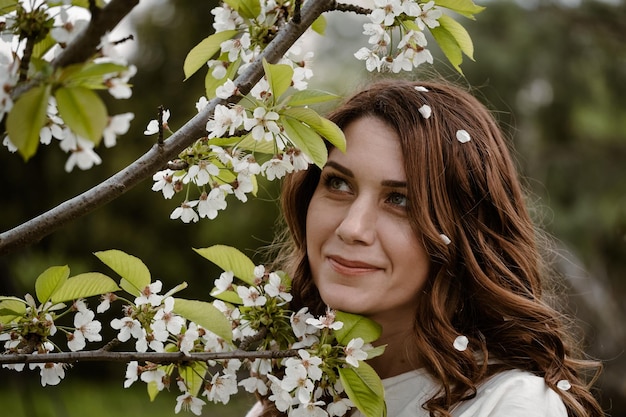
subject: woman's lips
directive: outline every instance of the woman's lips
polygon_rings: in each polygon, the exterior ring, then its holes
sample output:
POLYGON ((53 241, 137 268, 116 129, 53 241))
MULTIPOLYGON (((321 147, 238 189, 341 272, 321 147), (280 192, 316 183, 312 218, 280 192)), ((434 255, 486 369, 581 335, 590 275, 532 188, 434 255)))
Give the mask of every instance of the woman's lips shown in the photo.
POLYGON ((328 256, 327 258, 332 268, 337 272, 346 275, 355 275, 369 273, 381 270, 381 268, 371 264, 364 262, 342 258, 337 256, 328 256))

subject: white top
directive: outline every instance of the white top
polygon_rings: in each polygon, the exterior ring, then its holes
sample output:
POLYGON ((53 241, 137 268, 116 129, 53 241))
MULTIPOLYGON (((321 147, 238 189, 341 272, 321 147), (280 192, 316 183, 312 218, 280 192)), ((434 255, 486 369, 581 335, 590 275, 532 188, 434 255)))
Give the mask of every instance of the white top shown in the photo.
MULTIPOLYGON (((474 398, 460 403, 451 411, 452 416, 457 417, 567 417, 567 411, 559 395, 547 386, 543 378, 534 375, 528 372, 517 370, 508 370, 494 375, 477 387, 477 393, 474 398)), ((429 417, 429 412, 422 408, 423 403, 434 395, 440 385, 423 368, 383 380, 388 413, 387 417, 429 417)), ((362 417, 361 412, 356 412, 355 416, 362 417)))
MULTIPOLYGON (((457 417, 567 417, 567 412, 563 402, 559 395, 547 386, 543 378, 534 375, 528 372, 517 370, 507 370, 494 375, 477 387, 477 393, 474 398, 460 403, 451 411, 452 416, 457 417)), ((419 369, 388 378, 383 380, 387 409, 387 417, 429 417, 429 412, 422 408, 423 403, 434 395, 440 385, 424 369, 419 369)), ((262 408, 258 402, 245 417, 254 417, 260 414, 262 408)), ((356 417, 364 417, 358 410, 352 415, 356 417)))

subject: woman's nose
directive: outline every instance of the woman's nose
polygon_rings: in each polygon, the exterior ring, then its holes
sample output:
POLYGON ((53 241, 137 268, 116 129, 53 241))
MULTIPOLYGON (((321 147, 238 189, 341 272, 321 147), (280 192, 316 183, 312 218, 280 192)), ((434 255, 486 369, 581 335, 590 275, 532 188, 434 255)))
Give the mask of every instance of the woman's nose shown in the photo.
POLYGON ((375 238, 376 213, 375 206, 365 198, 356 198, 345 212, 344 216, 337 228, 336 233, 339 238, 346 243, 353 244, 360 244, 367 245, 372 244, 375 238))

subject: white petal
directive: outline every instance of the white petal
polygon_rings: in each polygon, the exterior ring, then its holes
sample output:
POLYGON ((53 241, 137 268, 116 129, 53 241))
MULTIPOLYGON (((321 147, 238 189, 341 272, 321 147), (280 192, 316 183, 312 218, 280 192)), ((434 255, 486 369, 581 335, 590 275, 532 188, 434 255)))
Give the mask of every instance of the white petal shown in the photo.
POLYGON ((440 234, 440 237, 445 245, 449 245, 451 242, 450 238, 446 235, 444 234, 440 234))
POLYGON ((425 104, 418 109, 419 113, 426 119, 430 118, 432 112, 431 107, 425 104))
POLYGON ((456 133, 456 137, 459 142, 464 143, 468 142, 472 139, 471 138, 469 134, 466 130, 458 130, 456 133))
POLYGON ((559 380, 557 384, 557 388, 559 388, 561 390, 566 391, 570 389, 571 387, 571 385, 569 381, 567 380, 559 380))
POLYGON ((456 338, 453 345, 456 350, 461 351, 465 351, 467 348, 469 341, 467 337, 463 335, 461 335, 456 338))

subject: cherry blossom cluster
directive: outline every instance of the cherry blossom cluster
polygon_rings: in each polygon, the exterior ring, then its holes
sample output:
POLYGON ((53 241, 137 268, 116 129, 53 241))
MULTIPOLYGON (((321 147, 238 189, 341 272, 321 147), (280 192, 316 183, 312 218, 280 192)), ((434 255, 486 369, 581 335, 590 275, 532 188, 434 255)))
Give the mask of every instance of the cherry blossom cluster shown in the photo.
MULTIPOLYGON (((102 326, 100 322, 94 319, 96 314, 90 309, 82 298, 75 301, 68 307, 65 303, 54 303, 50 301, 38 305, 33 297, 27 293, 24 300, 26 304, 25 310, 21 316, 10 322, 0 325, 0 342, 4 342, 4 353, 29 353, 43 355, 60 349, 50 338, 56 334, 61 333, 66 336, 67 348, 73 352, 83 350, 88 342, 98 342, 102 340, 100 333, 102 326), (59 318, 74 313, 72 326, 54 324, 59 318)), ((30 370, 39 368, 42 386, 51 385, 57 385, 65 375, 65 364, 49 362, 45 363, 29 363, 30 370)), ((20 371, 24 370, 25 364, 3 364, 3 367, 20 371)))
POLYGON ((438 20, 443 14, 433 0, 427 2, 411 0, 374 0, 374 8, 368 17, 369 21, 363 25, 363 34, 369 36, 368 42, 371 47, 363 47, 354 54, 356 58, 364 61, 368 71, 390 71, 394 73, 412 70, 425 62, 432 63, 434 59, 427 47, 427 40, 423 30, 437 28, 440 24, 438 20))
MULTIPOLYGON (((42 77, 34 73, 20 74, 20 62, 25 59, 25 36, 21 31, 20 16, 27 14, 32 20, 32 15, 38 16, 55 44, 43 55, 44 65, 49 65, 80 32, 87 27, 89 21, 80 17, 85 15, 68 1, 32 0, 19 3, 16 10, 0 17, 4 30, 0 40, 0 122, 4 119, 14 106, 14 91, 21 82, 42 77)), ((87 170, 102 162, 100 157, 95 151, 96 143, 78 134, 69 127, 58 112, 55 96, 50 95, 45 116, 45 122, 40 132, 39 144, 48 145, 55 139, 62 151, 69 155, 64 168, 69 173, 76 167, 82 170, 87 170)), ((121 56, 116 48, 118 41, 110 39, 108 34, 102 37, 96 57, 90 61, 94 64, 115 64, 111 71, 100 75, 99 79, 90 79, 90 85, 105 89, 116 99, 127 99, 131 97, 132 91, 129 82, 136 72, 136 67, 128 63, 125 57, 121 56)), ((102 133, 102 140, 106 148, 116 146, 117 137, 128 132, 131 120, 135 117, 133 113, 124 113, 107 117, 108 121, 102 133)), ((2 139, 2 143, 11 153, 19 150, 7 133, 2 139)))
MULTIPOLYGON (((177 193, 185 191, 185 200, 169 215, 173 219, 179 219, 185 223, 196 222, 201 218, 215 219, 219 211, 227 208, 226 196, 233 193, 238 200, 244 202, 248 201, 248 194, 256 192, 256 175, 262 175, 270 181, 284 177, 287 173, 307 169, 312 160, 293 144, 281 126, 280 115, 271 106, 268 97, 272 96, 267 80, 263 79, 254 88, 250 94, 255 106, 251 110, 239 104, 230 106, 217 105, 213 116, 206 124, 208 136, 199 140, 179 155, 179 159, 169 164, 177 169, 168 168, 153 174, 153 190, 162 192, 164 198, 170 199, 177 193), (220 139, 225 135, 236 137, 232 145, 223 147, 213 144, 211 139, 220 139), (273 155, 260 164, 257 160, 257 154, 266 154, 273 151, 273 155), (190 195, 199 196, 191 199, 190 195)), ((151 120, 144 133, 149 136, 158 132, 158 120, 151 120)), ((207 104, 206 98, 202 97, 196 104, 197 111, 201 111, 207 104)), ((161 122, 166 130, 170 112, 166 109, 161 122)))

